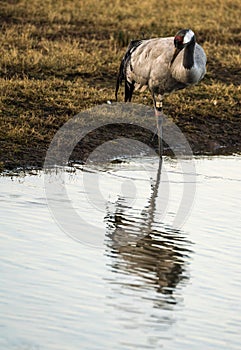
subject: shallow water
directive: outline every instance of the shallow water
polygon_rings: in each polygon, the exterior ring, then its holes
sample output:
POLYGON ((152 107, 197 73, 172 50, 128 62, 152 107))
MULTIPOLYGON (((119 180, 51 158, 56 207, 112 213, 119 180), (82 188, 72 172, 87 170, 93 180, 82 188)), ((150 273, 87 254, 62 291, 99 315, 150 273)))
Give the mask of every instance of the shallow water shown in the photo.
POLYGON ((162 172, 158 174, 158 162, 156 158, 136 159, 122 164, 93 165, 80 169, 66 169, 47 174, 38 172, 34 175, 0 177, 1 192, 0 281, 0 349, 169 349, 241 349, 241 306, 240 302, 241 284, 240 264, 241 242, 240 194, 241 186, 241 157, 196 158, 194 168, 187 159, 181 166, 176 161, 166 158, 162 166, 162 172))

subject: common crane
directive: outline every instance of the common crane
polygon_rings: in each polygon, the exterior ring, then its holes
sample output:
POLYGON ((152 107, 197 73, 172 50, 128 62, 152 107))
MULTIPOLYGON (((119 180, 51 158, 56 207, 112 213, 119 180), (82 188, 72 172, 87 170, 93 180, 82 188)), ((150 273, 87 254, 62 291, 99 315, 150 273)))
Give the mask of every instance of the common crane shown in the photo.
MULTIPOLYGON (((139 89, 143 92, 147 87, 152 95, 157 123, 157 127, 159 139, 162 138, 162 120, 163 116, 162 107, 162 102, 165 95, 184 88, 191 85, 197 84, 204 76, 206 72, 206 55, 202 47, 196 41, 195 33, 190 29, 182 29, 173 37, 156 38, 144 40, 135 40, 131 41, 121 62, 117 79, 115 95, 117 100, 119 87, 123 80, 125 84, 125 102, 131 102, 133 91, 139 89)), ((159 145, 159 151, 161 154, 160 143, 159 145)))

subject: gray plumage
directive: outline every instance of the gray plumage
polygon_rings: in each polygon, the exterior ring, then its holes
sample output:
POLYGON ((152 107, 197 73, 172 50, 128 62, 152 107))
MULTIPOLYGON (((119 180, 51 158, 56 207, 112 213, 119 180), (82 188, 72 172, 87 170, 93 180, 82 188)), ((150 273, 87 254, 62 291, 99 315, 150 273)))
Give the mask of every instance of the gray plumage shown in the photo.
POLYGON ((196 43, 196 39, 192 30, 188 29, 182 29, 173 37, 157 38, 146 40, 136 40, 131 42, 122 60, 116 86, 116 100, 120 83, 124 80, 125 84, 125 101, 131 101, 133 91, 139 89, 142 91, 148 88, 152 94, 155 110, 161 111, 162 101, 164 95, 197 83, 203 78, 206 72, 206 56, 202 47, 196 43))

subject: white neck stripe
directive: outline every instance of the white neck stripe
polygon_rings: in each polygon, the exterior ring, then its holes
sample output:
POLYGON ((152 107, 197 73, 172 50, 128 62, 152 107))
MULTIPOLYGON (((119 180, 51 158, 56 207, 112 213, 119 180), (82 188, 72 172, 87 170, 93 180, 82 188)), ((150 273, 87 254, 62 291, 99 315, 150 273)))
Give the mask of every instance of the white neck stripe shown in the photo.
POLYGON ((190 42, 194 35, 194 32, 192 30, 188 30, 188 31, 185 35, 183 41, 184 44, 188 43, 189 42, 190 42))

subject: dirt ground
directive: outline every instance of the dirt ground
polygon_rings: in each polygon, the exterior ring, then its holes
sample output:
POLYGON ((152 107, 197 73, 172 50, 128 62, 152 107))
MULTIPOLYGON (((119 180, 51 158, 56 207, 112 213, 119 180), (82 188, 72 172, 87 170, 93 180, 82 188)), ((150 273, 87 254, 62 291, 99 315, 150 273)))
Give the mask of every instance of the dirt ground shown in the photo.
MULTIPOLYGON (((180 129, 188 141, 194 155, 228 155, 241 152, 241 114, 240 110, 241 92, 241 31, 240 27, 241 5, 239 0, 202 0, 193 0, 191 6, 189 1, 183 0, 180 8, 180 1, 176 0, 167 3, 164 13, 156 4, 156 0, 133 1, 126 6, 125 1, 111 2, 104 0, 65 1, 59 0, 52 2, 45 0, 12 0, 0 2, 0 43, 1 47, 0 64, 0 170, 32 167, 39 168, 43 166, 47 151, 54 136, 65 123, 86 110, 107 104, 108 100, 113 101, 117 74, 120 62, 130 40, 140 38, 148 38, 173 35, 181 28, 191 28, 195 31, 198 43, 202 45, 207 55, 207 73, 202 82, 196 86, 178 92, 167 97, 164 102, 164 112, 180 129)), ((114 137, 126 137, 139 140, 157 150, 158 144, 157 137, 149 137, 145 131, 114 125, 110 125, 99 132, 92 133, 75 148, 69 160, 85 161, 98 145, 114 137)), ((133 103, 152 107, 152 101, 149 92, 134 94, 133 103)), ((163 154, 172 154, 172 150, 165 145, 163 154)), ((103 115, 102 124, 108 124, 111 120, 103 115)), ((120 92, 119 101, 123 101, 123 86, 120 92)), ((155 125, 154 115, 149 124, 155 125)))
MULTIPOLYGON (((229 155, 241 153, 241 139, 240 135, 241 125, 239 116, 234 116, 229 120, 222 120, 214 116, 207 118, 202 118, 193 114, 192 118, 181 118, 177 124, 188 142, 194 155, 229 155)), ((97 147, 108 141, 123 138, 135 140, 139 141, 154 150, 158 153, 158 139, 155 133, 148 132, 144 129, 139 129, 134 125, 119 124, 109 123, 108 116, 106 116, 106 120, 102 119, 102 122, 105 126, 91 132, 79 143, 77 143, 69 159, 69 164, 74 162, 81 163, 85 163, 97 147)), ((11 145, 5 145, 5 149, 2 148, 1 157, 2 169, 6 169, 13 170, 19 167, 27 169, 32 168, 42 169, 44 163, 49 145, 49 143, 44 141, 21 147, 17 153, 10 157, 11 151, 11 145)), ((164 141, 164 148, 163 155, 173 156, 173 151, 164 141)), ((143 154, 143 148, 137 148, 129 152, 131 156, 143 154)), ((124 147, 122 155, 120 150, 120 155, 119 159, 128 155, 124 147)), ((109 160, 116 158, 116 151, 113 149, 113 155, 109 154, 109 160)), ((154 114, 152 120, 154 128, 155 122, 154 114)), ((164 139, 165 137, 165 126, 164 128, 164 139)))

